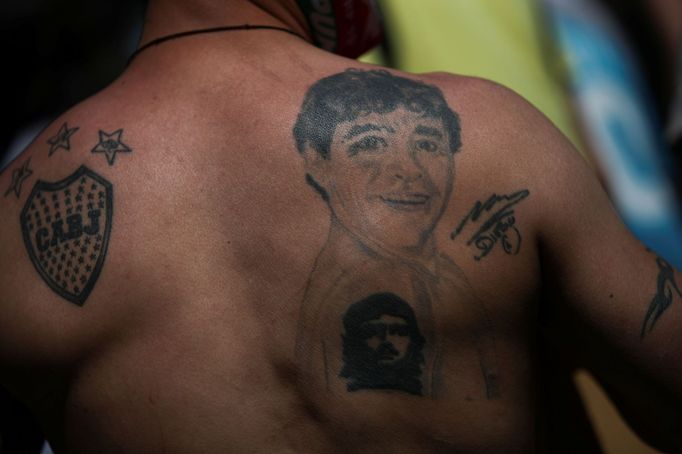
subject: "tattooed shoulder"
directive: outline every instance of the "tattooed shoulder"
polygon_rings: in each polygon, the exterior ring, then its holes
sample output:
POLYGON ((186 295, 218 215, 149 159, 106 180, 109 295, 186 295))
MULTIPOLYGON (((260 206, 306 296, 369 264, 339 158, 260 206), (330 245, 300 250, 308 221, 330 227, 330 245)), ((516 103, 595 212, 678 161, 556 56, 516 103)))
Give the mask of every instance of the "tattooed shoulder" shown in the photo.
MULTIPOLYGON (((27 149, 28 157, 17 159, 17 163, 9 164, 7 171, 11 173, 11 180, 4 189, 4 198, 14 194, 17 199, 21 196, 23 184, 33 175, 31 160, 36 153, 40 156, 43 152, 50 158, 68 152, 75 157, 77 153, 103 154, 109 166, 113 166, 118 153, 132 153, 132 149, 123 139, 124 128, 119 128, 110 133, 102 129, 88 131, 79 126, 73 124, 69 125, 69 121, 63 121, 59 127, 55 125, 48 127, 45 133, 48 137, 39 140, 27 149)), ((84 159, 88 154, 82 156, 84 159)))
POLYGON ((82 163, 101 168, 97 163, 106 161, 105 167, 114 166, 120 153, 130 154, 133 150, 124 137, 124 128, 99 129, 65 120, 47 128, 45 135, 30 146, 19 159, 6 169, 11 179, 4 188, 3 196, 9 200, 26 199, 19 215, 20 229, 26 252, 36 271, 48 287, 61 297, 79 306, 84 304, 93 290, 104 267, 113 223, 114 186, 106 177, 82 163), (99 155, 103 155, 104 161, 99 161, 99 155))

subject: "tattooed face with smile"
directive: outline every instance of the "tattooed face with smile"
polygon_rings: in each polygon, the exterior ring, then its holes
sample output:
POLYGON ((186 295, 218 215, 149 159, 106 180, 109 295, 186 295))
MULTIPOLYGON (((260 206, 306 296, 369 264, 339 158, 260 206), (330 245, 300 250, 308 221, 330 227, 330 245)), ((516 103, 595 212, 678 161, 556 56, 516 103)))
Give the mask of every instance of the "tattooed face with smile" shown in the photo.
POLYGON ((449 147, 448 137, 441 120, 421 115, 401 107, 389 113, 369 113, 353 120, 340 123, 333 134, 331 144, 331 157, 326 164, 325 175, 321 177, 329 194, 329 204, 333 213, 345 227, 364 238, 371 238, 392 247, 413 247, 421 245, 434 227, 443 212, 452 187, 453 171, 453 157, 449 147))

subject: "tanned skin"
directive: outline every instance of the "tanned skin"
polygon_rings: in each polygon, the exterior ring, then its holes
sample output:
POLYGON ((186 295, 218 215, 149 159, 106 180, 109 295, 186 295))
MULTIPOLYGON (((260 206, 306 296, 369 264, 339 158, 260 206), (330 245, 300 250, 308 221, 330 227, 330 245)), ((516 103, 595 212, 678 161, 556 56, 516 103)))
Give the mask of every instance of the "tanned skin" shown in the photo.
MULTIPOLYGON (((682 303, 679 274, 662 258, 646 250, 623 226, 593 174, 562 135, 540 113, 513 92, 488 81, 445 74, 411 74, 385 70, 323 52, 302 39, 277 31, 253 30, 182 38, 144 50, 114 84, 60 116, 0 176, 0 381, 35 412, 56 452, 311 452, 532 452, 540 449, 537 343, 541 329, 561 334, 565 347, 581 358, 611 390, 642 435, 665 450, 680 450, 678 406, 682 392, 682 303)), ((205 2, 190 9, 170 0, 151 3, 143 43, 161 35, 196 28, 245 23, 283 26, 308 36, 294 2, 205 2)))

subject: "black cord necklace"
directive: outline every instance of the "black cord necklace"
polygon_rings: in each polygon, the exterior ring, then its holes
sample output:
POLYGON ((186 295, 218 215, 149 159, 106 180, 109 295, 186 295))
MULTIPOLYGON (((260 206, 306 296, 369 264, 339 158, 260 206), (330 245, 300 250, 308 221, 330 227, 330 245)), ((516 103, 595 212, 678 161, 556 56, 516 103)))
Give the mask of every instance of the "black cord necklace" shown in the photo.
POLYGON ((289 29, 281 27, 268 25, 261 25, 239 24, 241 25, 230 26, 226 26, 192 30, 171 34, 157 38, 149 42, 138 49, 129 57, 127 64, 129 66, 135 57, 148 48, 170 40, 193 35, 200 34, 222 32, 242 30, 272 30, 285 32, 305 40, 303 36, 289 29))

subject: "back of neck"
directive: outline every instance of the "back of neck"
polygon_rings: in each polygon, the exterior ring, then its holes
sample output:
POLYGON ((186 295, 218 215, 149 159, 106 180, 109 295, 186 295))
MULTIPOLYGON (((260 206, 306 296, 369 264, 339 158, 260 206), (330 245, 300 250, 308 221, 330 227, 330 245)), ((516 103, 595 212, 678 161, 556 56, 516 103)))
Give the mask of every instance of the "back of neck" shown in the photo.
POLYGON ((254 25, 264 25, 288 29, 310 41, 310 36, 304 17, 294 1, 282 0, 150 0, 145 21, 145 25, 139 47, 161 37, 194 30, 247 24, 254 25))

